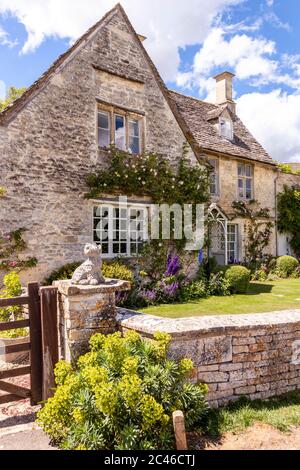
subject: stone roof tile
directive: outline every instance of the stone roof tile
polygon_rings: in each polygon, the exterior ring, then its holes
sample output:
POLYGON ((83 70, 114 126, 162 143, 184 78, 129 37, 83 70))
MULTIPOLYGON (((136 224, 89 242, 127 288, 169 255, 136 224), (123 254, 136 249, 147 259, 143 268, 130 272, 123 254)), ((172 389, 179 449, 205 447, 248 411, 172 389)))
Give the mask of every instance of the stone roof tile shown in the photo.
POLYGON ((197 143, 204 151, 206 150, 262 162, 274 165, 276 164, 269 155, 248 130, 238 116, 234 116, 233 123, 234 138, 232 142, 220 135, 212 120, 218 118, 225 108, 224 105, 217 105, 199 100, 195 98, 183 95, 174 91, 169 91, 170 97, 175 104, 179 113, 182 115, 190 131, 197 143))

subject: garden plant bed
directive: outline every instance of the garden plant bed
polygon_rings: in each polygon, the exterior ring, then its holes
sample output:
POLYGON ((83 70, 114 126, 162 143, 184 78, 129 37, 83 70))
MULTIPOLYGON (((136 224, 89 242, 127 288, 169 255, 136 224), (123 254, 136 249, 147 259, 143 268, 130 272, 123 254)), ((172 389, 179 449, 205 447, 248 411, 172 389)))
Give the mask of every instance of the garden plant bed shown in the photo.
POLYGON ((213 296, 206 299, 202 299, 188 303, 163 305, 142 309, 140 312, 160 317, 177 318, 211 315, 245 314, 252 313, 259 313, 286 310, 300 309, 300 279, 287 279, 282 280, 259 282, 252 282, 248 293, 244 295, 234 295, 226 297, 219 297, 213 296))

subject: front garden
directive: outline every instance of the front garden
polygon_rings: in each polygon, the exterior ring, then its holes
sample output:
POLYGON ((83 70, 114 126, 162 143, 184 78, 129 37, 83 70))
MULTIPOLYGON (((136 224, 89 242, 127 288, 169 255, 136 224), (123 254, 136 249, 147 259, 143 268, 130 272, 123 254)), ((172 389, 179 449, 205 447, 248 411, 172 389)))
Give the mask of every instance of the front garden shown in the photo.
POLYGON ((245 294, 234 295, 225 297, 215 296, 186 303, 182 303, 154 306, 143 309, 140 312, 160 317, 175 318, 212 315, 222 315, 245 314, 269 312, 276 311, 300 309, 300 279, 289 279, 287 280, 282 279, 274 281, 251 282, 248 292, 245 294))

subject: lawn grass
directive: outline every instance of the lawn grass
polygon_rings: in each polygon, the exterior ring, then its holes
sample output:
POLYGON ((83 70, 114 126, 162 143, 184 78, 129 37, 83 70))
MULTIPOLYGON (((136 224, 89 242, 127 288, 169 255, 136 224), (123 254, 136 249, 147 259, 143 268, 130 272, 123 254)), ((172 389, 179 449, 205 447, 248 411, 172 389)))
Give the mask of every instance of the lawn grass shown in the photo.
POLYGON ((252 282, 247 295, 237 295, 225 297, 213 297, 183 304, 172 304, 150 307, 142 310, 143 313, 149 314, 161 317, 174 318, 213 315, 240 314, 270 312, 291 309, 300 309, 300 279, 283 280, 260 282, 252 282))
POLYGON ((235 403, 231 403, 228 407, 219 409, 210 409, 205 426, 205 432, 211 437, 216 438, 227 432, 231 432, 238 433, 253 425, 256 422, 264 423, 272 426, 282 432, 290 432, 293 426, 300 426, 300 391, 295 391, 282 396, 272 398, 267 401, 257 400, 253 401, 243 398, 235 403))

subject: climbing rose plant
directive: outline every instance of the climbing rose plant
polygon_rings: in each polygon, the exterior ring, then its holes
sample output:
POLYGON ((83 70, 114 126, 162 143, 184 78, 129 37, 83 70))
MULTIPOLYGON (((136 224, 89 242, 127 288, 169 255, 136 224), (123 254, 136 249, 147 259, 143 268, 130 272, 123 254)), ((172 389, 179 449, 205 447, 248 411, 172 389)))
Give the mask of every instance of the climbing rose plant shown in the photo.
POLYGON ((153 153, 149 153, 137 156, 117 150, 114 146, 110 150, 106 168, 99 171, 98 173, 89 175, 87 181, 90 191, 86 194, 86 198, 92 199, 100 196, 108 192, 116 192, 128 195, 143 195, 151 197, 153 203, 162 204, 162 203, 173 204, 194 204, 207 202, 209 198, 208 188, 209 172, 206 168, 204 169, 199 165, 191 165, 187 155, 188 148, 184 146, 183 153, 176 167, 172 167, 168 159, 164 156, 153 153))
POLYGON ((236 217, 240 217, 246 219, 247 223, 246 227, 247 231, 246 250, 246 262, 254 267, 261 262, 264 257, 264 253, 270 242, 270 239, 274 225, 270 217, 270 212, 268 208, 261 208, 256 200, 252 200, 247 203, 240 201, 236 201, 233 203, 233 207, 236 217))
POLYGON ((28 258, 20 261, 18 254, 26 249, 26 243, 23 238, 24 233, 27 229, 21 228, 19 229, 8 233, 0 234, 0 269, 8 271, 13 270, 21 271, 23 269, 34 267, 37 265, 37 258, 28 258))

